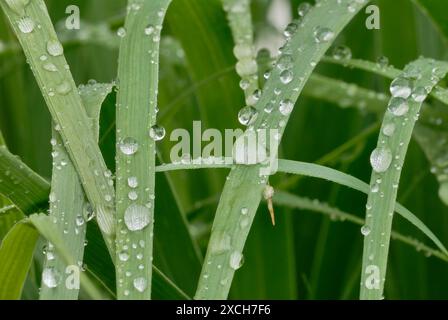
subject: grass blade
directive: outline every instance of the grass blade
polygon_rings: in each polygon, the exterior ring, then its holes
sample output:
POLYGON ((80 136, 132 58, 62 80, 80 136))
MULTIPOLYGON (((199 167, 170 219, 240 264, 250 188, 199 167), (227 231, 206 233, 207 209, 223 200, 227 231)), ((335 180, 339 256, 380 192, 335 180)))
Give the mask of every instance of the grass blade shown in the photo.
POLYGON ((117 138, 118 142, 116 164, 117 186, 117 216, 118 220, 117 235, 117 256, 116 263, 118 299, 151 299, 151 286, 153 250, 153 233, 155 186, 155 167, 156 141, 161 137, 149 137, 150 132, 156 126, 159 48, 160 35, 165 14, 171 0, 148 0, 142 1, 130 0, 128 4, 129 9, 124 28, 118 30, 122 37, 118 71, 119 89, 117 99, 117 138), (128 244, 137 244, 133 249, 128 244), (132 272, 132 278, 125 275, 132 272))
MULTIPOLYGON (((259 175, 261 166, 239 166, 232 170, 222 193, 213 225, 206 256, 196 294, 195 299, 225 299, 229 291, 235 270, 239 267, 245 242, 262 196, 262 192, 266 183, 266 178, 259 175), (241 230, 240 223, 242 212, 250 219, 247 228, 241 230)), ((285 56, 289 55, 296 58, 299 54, 301 59, 295 59, 291 70, 296 80, 285 85, 280 80, 281 70, 275 69, 265 86, 263 95, 257 104, 257 109, 261 111, 270 100, 279 103, 287 100, 294 104, 316 64, 322 57, 331 44, 332 40, 356 14, 364 5, 343 0, 339 3, 324 0, 319 2, 307 15, 302 24, 283 51, 285 56), (349 3, 354 10, 346 10, 349 3), (280 95, 274 94, 281 88, 280 95), (321 42, 323 33, 326 40, 321 42)), ((265 128, 270 129, 278 128, 282 134, 289 116, 276 111, 271 114, 259 114, 254 125, 255 130, 261 127, 261 123, 266 123, 265 128)))
POLYGON ((421 106, 427 95, 441 78, 444 78, 448 70, 448 66, 444 63, 438 63, 432 60, 422 58, 407 66, 402 74, 391 84, 391 91, 394 96, 390 101, 389 108, 384 117, 383 124, 377 147, 371 154, 371 163, 373 168, 371 180, 371 188, 366 208, 366 225, 362 228, 362 232, 365 237, 364 242, 363 263, 361 281, 361 299, 382 299, 386 274, 387 263, 393 216, 397 194, 402 168, 415 123, 418 118, 421 106))
MULTIPOLYGON (((368 195, 370 191, 370 188, 368 184, 357 178, 334 169, 324 166, 315 164, 290 160, 284 160, 280 159, 278 163, 278 172, 293 174, 322 179, 336 183, 364 193, 368 195)), ((411 212, 400 204, 396 202, 395 207, 395 211, 425 234, 428 238, 432 240, 437 247, 444 253, 448 255, 448 251, 442 243, 424 223, 411 212)), ((210 168, 232 168, 232 165, 215 165, 211 166, 207 165, 193 166, 180 164, 159 165, 157 171, 160 172, 171 170, 191 169, 210 168)))
MULTIPOLYGON (((365 224, 365 220, 354 215, 330 206, 326 203, 323 203, 318 200, 305 198, 294 195, 287 192, 277 191, 273 199, 276 204, 298 209, 320 213, 329 217, 333 221, 342 221, 340 222, 348 221, 361 227, 365 224)), ((391 231, 391 238, 413 247, 419 252, 420 252, 426 256, 433 256, 448 263, 448 255, 440 251, 430 247, 410 237, 404 235, 395 231, 391 231)))
POLYGON ((8 233, 1 243, 0 250, 0 300, 17 300, 21 298, 21 293, 30 267, 33 259, 34 250, 40 234, 31 226, 23 223, 17 223, 8 233))
POLYGON ((16 156, 10 153, 5 146, 0 146, 0 193, 7 198, 19 208, 26 215, 30 214, 36 210, 42 209, 47 207, 48 196, 50 187, 47 181, 38 175, 27 166, 16 156))
POLYGON ((113 181, 107 175, 107 169, 98 146, 95 142, 92 132, 91 126, 64 56, 62 46, 58 40, 45 4, 43 0, 34 0, 29 2, 19 2, 17 7, 11 6, 6 1, 1 1, 0 5, 7 17, 22 47, 49 109, 63 140, 64 144, 76 168, 87 196, 96 214, 97 220, 111 250, 114 249, 115 222, 113 202, 114 196, 113 181), (97 171, 98 175, 92 174, 97 171))
MULTIPOLYGON (((79 264, 83 261, 87 220, 92 216, 89 212, 89 204, 85 197, 84 192, 76 171, 70 159, 63 146, 62 141, 58 133, 53 129, 53 172, 51 185, 50 204, 50 216, 55 220, 59 230, 63 231, 62 236, 72 257, 78 262, 78 268, 80 268, 79 264)), ((91 85, 81 86, 79 91, 88 116, 92 125, 92 132, 94 132, 95 140, 98 141, 99 129, 99 119, 102 102, 112 90, 113 85, 109 84, 93 84, 91 85)), ((69 288, 63 285, 58 285, 55 287, 49 287, 44 283, 42 283, 40 293, 40 300, 74 300, 78 298, 79 288, 69 288)), ((67 277, 71 275, 66 273, 67 265, 58 255, 54 253, 53 244, 47 243, 46 258, 44 264, 43 272, 48 272, 51 270, 61 275, 64 283, 67 277)))

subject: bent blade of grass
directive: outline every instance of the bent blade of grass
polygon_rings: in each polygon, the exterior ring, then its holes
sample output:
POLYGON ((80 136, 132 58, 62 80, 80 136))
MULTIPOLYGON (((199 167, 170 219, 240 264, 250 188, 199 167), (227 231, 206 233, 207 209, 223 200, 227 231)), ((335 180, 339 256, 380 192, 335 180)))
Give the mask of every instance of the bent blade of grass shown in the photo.
POLYGON ((258 81, 257 64, 255 58, 254 38, 251 13, 250 8, 250 0, 221 0, 223 7, 227 14, 227 17, 235 44, 234 50, 234 54, 238 61, 236 65, 236 70, 241 79, 240 86, 244 91, 247 105, 254 105, 256 101, 253 96, 254 92, 258 89, 258 81))
MULTIPOLYGON (((362 227, 365 223, 365 220, 354 215, 340 210, 327 204, 315 199, 310 199, 294 195, 287 192, 279 191, 274 194, 273 200, 276 204, 304 210, 317 212, 327 216, 333 221, 342 221, 340 222, 348 221, 362 227)), ((448 255, 440 251, 430 247, 422 243, 417 240, 394 231, 391 231, 391 238, 399 241, 416 249, 416 251, 423 253, 426 256, 433 256, 448 263, 448 255)))
MULTIPOLYGON (((223 299, 227 298, 235 270, 239 268, 245 243, 254 217, 259 205, 266 182, 266 176, 260 177, 261 165, 248 166, 240 165, 232 169, 225 186, 218 207, 214 221, 211 235, 195 298, 200 299, 223 299), (243 218, 249 221, 247 227, 242 229, 240 222, 243 218)), ((288 84, 283 84, 280 80, 280 69, 274 70, 265 86, 264 92, 256 106, 260 113, 254 124, 254 128, 277 129, 282 134, 290 115, 284 115, 275 109, 271 114, 261 113, 268 102, 274 101, 278 105, 280 101, 289 101, 294 104, 318 61, 322 58, 335 36, 339 34, 345 26, 368 1, 354 3, 350 1, 343 1, 337 2, 324 0, 319 2, 307 15, 295 34, 283 50, 284 54, 295 58, 291 70, 294 80, 288 84), (322 32, 328 36, 324 41, 320 41, 322 32), (274 94, 280 89, 279 95, 274 94)))
MULTIPOLYGON (((82 265, 84 251, 87 219, 93 214, 89 212, 89 204, 85 197, 83 189, 76 171, 67 153, 64 148, 59 134, 53 129, 53 169, 50 199, 50 215, 59 229, 71 255, 78 262, 75 267, 79 270, 82 265)), ((99 137, 99 121, 101 106, 107 96, 112 90, 113 85, 108 84, 81 85, 79 91, 92 126, 92 131, 97 142, 99 137)), ((79 289, 75 286, 71 288, 64 285, 59 285, 50 288, 42 281, 40 293, 40 300, 74 300, 78 298, 79 289)), ((73 274, 66 272, 68 265, 54 252, 52 243, 47 243, 46 256, 43 271, 47 272, 51 271, 61 275, 62 283, 73 274)))
POLYGON ((395 97, 391 99, 388 110, 385 114, 377 148, 372 152, 371 159, 372 167, 371 188, 366 207, 366 224, 363 228, 364 241, 363 262, 361 278, 361 287, 360 298, 369 300, 374 299, 382 299, 386 276, 387 262, 394 210, 401 173, 410 139, 424 99, 440 79, 445 77, 448 70, 447 64, 428 59, 421 58, 406 67, 403 73, 396 79, 407 83, 398 89, 403 90, 412 90, 412 94, 405 94, 405 99, 395 97))
POLYGON ((22 211, 26 215, 30 214, 36 210, 42 209, 47 207, 48 196, 50 187, 48 182, 33 171, 16 156, 10 153, 5 146, 0 146, 0 193, 7 198, 22 211))
POLYGON ((64 144, 77 171, 87 196, 96 213, 97 221, 112 252, 114 248, 115 225, 114 206, 114 194, 113 181, 107 174, 107 169, 99 148, 94 139, 90 123, 63 53, 63 49, 57 37, 45 4, 43 0, 34 0, 29 2, 10 2, 0 1, 0 5, 9 21, 21 45, 32 70, 64 144), (12 3, 18 6, 10 5, 12 3))
MULTIPOLYGON (((357 178, 334 169, 324 166, 311 163, 280 159, 278 162, 278 172, 300 175, 327 180, 350 188, 361 192, 368 195, 370 191, 370 188, 368 184, 357 178)), ((448 255, 448 251, 442 243, 426 225, 417 217, 411 212, 399 203, 395 203, 395 211, 425 234, 444 254, 448 255)), ((211 168, 232 168, 233 166, 228 164, 224 164, 211 165, 207 164, 203 166, 199 165, 193 166, 181 164, 169 164, 165 165, 157 166, 157 171, 161 172, 173 170, 211 168)))
POLYGON ((117 97, 117 188, 117 251, 116 266, 118 299, 151 299, 151 290, 153 247, 154 201, 155 195, 155 160, 156 148, 154 136, 150 139, 151 128, 156 125, 159 57, 159 44, 164 17, 171 0, 129 0, 128 5, 128 13, 123 31, 125 33, 121 41, 118 71, 119 90, 117 97), (132 277, 126 276, 130 272, 132 277))
POLYGON ((16 300, 20 299, 24 283, 33 259, 34 250, 40 234, 31 226, 23 223, 17 223, 8 233, 2 241, 0 248, 0 300, 16 300))
MULTIPOLYGON (((373 62, 359 59, 334 59, 336 58, 325 56, 322 61, 334 64, 336 64, 369 72, 391 79, 395 79, 400 75, 402 71, 392 66, 383 66, 373 62)), ((439 86, 435 86, 434 90, 431 91, 430 95, 444 104, 448 106, 448 90, 439 86)))

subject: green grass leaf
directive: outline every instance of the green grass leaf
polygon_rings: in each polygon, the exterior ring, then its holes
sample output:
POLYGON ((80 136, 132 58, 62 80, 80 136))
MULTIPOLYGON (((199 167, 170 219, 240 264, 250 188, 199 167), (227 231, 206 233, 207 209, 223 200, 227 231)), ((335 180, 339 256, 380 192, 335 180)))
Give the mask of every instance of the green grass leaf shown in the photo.
POLYGON ((39 234, 33 227, 25 223, 17 223, 9 232, 1 242, 0 251, 0 300, 20 300, 23 287, 31 264, 33 259, 33 254, 39 234))
POLYGON ((116 157, 117 197, 117 252, 116 263, 118 299, 151 299, 151 289, 153 250, 153 232, 155 197, 155 167, 156 141, 160 140, 162 127, 156 127, 158 81, 159 45, 164 17, 171 0, 147 0, 143 2, 130 0, 128 13, 125 24, 118 32, 122 36, 118 68, 117 122, 117 138, 118 144, 116 157), (125 275, 131 272, 132 278, 125 275), (135 247, 129 246, 135 243, 135 247))
POLYGON ((373 151, 370 159, 373 168, 371 180, 371 188, 366 207, 366 224, 362 231, 365 236, 364 244, 360 299, 381 299, 383 295, 392 225, 393 216, 401 172, 415 123, 419 116, 420 109, 425 98, 440 79, 444 78, 448 70, 448 65, 436 61, 422 58, 407 66, 402 74, 391 84, 391 91, 394 96, 390 101, 388 110, 385 114, 381 131, 378 141, 377 148, 373 151))

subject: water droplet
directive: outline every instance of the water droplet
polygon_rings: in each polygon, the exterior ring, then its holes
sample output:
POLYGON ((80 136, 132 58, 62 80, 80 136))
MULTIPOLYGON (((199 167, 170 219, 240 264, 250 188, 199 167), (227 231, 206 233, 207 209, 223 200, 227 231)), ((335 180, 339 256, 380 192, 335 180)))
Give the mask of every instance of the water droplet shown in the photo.
POLYGON ((133 176, 127 179, 128 185, 131 188, 137 188, 138 186, 138 181, 137 177, 133 176))
POLYGON ((290 70, 285 70, 281 72, 280 77, 280 81, 284 84, 289 84, 293 79, 293 72, 290 70))
POLYGON ((77 215, 76 220, 76 222, 75 220, 77 226, 81 226, 84 225, 85 221, 83 216, 81 215, 77 215))
POLYGON ((421 103, 422 101, 423 103, 426 98, 428 93, 424 87, 419 87, 415 88, 412 94, 412 99, 417 102, 421 103))
POLYGON ((241 214, 243 215, 247 215, 249 210, 248 209, 247 207, 243 207, 241 210, 241 214))
POLYGON ((124 38, 126 35, 126 29, 124 27, 120 27, 117 31, 117 34, 120 38, 124 38))
POLYGON ((287 116, 291 113, 294 107, 294 103, 290 100, 289 99, 285 99, 280 102, 279 112, 280 111, 282 115, 287 116))
POLYGON ((56 88, 56 92, 61 95, 66 95, 72 91, 72 87, 68 81, 63 81, 63 82, 59 84, 56 88))
POLYGON ((311 4, 307 2, 303 2, 298 6, 298 10, 297 10, 300 17, 305 17, 307 13, 311 10, 312 6, 311 4))
POLYGON ((334 33, 331 29, 324 27, 316 27, 314 31, 314 38, 316 43, 321 43, 330 41, 334 38, 335 34, 334 33))
POLYGON ((17 22, 19 30, 23 33, 27 34, 32 32, 33 31, 35 27, 35 23, 31 18, 27 17, 23 17, 17 22))
POLYGON ((155 29, 155 27, 154 26, 150 24, 151 25, 149 25, 144 29, 144 33, 147 35, 152 35, 154 33, 155 29))
POLYGON ((348 60, 352 58, 352 53, 350 48, 346 46, 335 46, 332 53, 333 58, 337 60, 348 60))
POLYGON ((119 146, 122 153, 126 155, 132 155, 136 153, 138 149, 138 143, 134 138, 128 137, 121 141, 120 146, 119 146))
POLYGON ((382 68, 383 69, 387 67, 388 67, 389 63, 389 59, 385 56, 381 56, 377 59, 377 63, 378 67, 382 68))
POLYGON ((240 110, 238 114, 238 118, 239 122, 243 125, 248 126, 253 123, 256 119, 258 114, 257 110, 253 107, 251 106, 246 106, 240 110))
POLYGON ((232 269, 235 270, 239 269, 242 266, 243 262, 243 256, 240 252, 236 251, 234 251, 231 255, 230 257, 229 264, 232 269))
POLYGON ((136 191, 130 191, 128 194, 128 198, 133 201, 137 200, 138 199, 138 195, 136 191))
POLYGON ((61 279, 59 272, 52 267, 48 267, 44 269, 42 275, 42 280, 45 286, 47 286, 49 288, 56 288, 58 285, 61 279))
POLYGON ((155 125, 150 128, 149 135, 154 141, 158 141, 162 140, 165 136, 166 135, 166 131, 164 127, 163 126, 155 125))
POLYGON ((393 135, 395 131, 395 124, 393 123, 389 123, 383 126, 382 133, 387 136, 389 137, 393 135))
POLYGON ((367 236, 370 234, 371 230, 369 226, 365 225, 361 227, 361 231, 362 235, 367 236))
POLYGON ((132 231, 142 230, 151 222, 151 218, 149 209, 145 206, 135 204, 131 204, 126 210, 124 216, 124 221, 128 229, 132 231))
POLYGON ((412 83, 408 79, 402 78, 397 78, 391 83, 390 87, 390 91, 393 97, 398 97, 406 99, 411 95, 412 89, 412 83))
POLYGON ((399 97, 395 97, 390 100, 388 107, 388 109, 393 115, 398 116, 402 116, 406 114, 408 112, 409 108, 408 102, 403 98, 399 97))
POLYGON ((377 147, 371 154, 370 158, 370 162, 372 167, 375 172, 380 173, 385 172, 389 168, 392 161, 392 153, 390 149, 386 147, 377 147))
POLYGON ((274 107, 275 106, 273 102, 268 102, 265 106, 264 111, 267 113, 271 113, 273 111, 274 107))
POLYGON ((298 25, 294 22, 288 24, 284 31, 284 36, 287 38, 291 38, 297 30, 298 29, 298 25))
POLYGON ((51 39, 47 41, 47 52, 52 56, 59 56, 63 54, 63 48, 61 44, 58 40, 54 39, 51 39))
POLYGON ((50 72, 54 72, 58 71, 57 67, 52 63, 46 63, 44 64, 43 65, 43 69, 46 70, 50 72))
POLYGON ((136 277, 133 281, 133 285, 136 290, 140 292, 144 292, 146 290, 147 286, 147 280, 145 278, 141 277, 137 278, 136 277))
POLYGON ((129 256, 128 252, 124 251, 121 251, 118 256, 119 256, 119 260, 123 262, 128 261, 129 257, 129 256))
POLYGON ((242 44, 238 44, 234 47, 233 52, 235 56, 238 60, 241 60, 249 58, 253 56, 254 52, 252 46, 244 43, 242 44))
POLYGON ((283 55, 278 59, 278 60, 276 65, 278 69, 282 70, 281 71, 285 70, 290 69, 293 67, 293 59, 291 55, 287 54, 283 55))

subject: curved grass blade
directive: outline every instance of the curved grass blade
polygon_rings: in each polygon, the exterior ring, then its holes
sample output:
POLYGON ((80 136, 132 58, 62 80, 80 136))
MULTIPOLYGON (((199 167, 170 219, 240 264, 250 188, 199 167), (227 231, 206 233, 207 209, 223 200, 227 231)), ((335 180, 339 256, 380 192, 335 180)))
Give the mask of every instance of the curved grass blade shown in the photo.
MULTIPOLYGON (((334 169, 324 166, 315 164, 290 160, 284 160, 280 159, 278 162, 278 172, 300 175, 327 180, 353 189, 369 195, 370 189, 368 184, 357 178, 334 169)), ((448 255, 448 251, 442 243, 426 225, 411 212, 400 204, 396 202, 395 207, 395 211, 425 234, 443 253, 448 255)), ((171 164, 158 166, 158 172, 161 172, 170 170, 193 169, 199 169, 203 167, 199 166, 192 166, 180 164, 177 165, 171 164)), ((232 168, 232 165, 218 165, 220 164, 214 166, 206 165, 205 168, 232 168)))
MULTIPOLYGON (((354 215, 340 210, 320 201, 316 199, 310 199, 297 196, 287 192, 279 191, 275 193, 273 200, 276 204, 298 209, 309 211, 317 212, 327 216, 333 221, 340 221, 342 222, 347 221, 362 227, 365 223, 365 220, 354 215)), ((392 230, 391 234, 391 238, 397 240, 414 248, 426 256, 433 256, 443 261, 448 262, 448 255, 440 251, 425 245, 417 240, 392 230)))
POLYGON ((117 251, 116 266, 118 299, 151 299, 153 245, 153 236, 155 185, 155 168, 156 140, 160 140, 161 130, 156 124, 160 35, 165 14, 171 0, 131 0, 127 3, 129 9, 124 28, 118 30, 122 37, 120 49, 118 72, 119 89, 117 97, 117 151, 116 164, 117 186, 117 251), (132 277, 126 276, 130 272, 132 277))
MULTIPOLYGON (((79 264, 82 265, 85 243, 86 228, 87 220, 93 217, 91 212, 89 212, 89 204, 85 197, 84 192, 76 171, 70 159, 63 146, 62 141, 58 133, 54 129, 52 142, 53 148, 53 172, 51 185, 50 202, 50 216, 54 219, 59 229, 63 231, 62 236, 72 257, 78 262, 77 268, 80 268, 79 264)), ((88 116, 92 125, 92 132, 94 132, 95 140, 98 141, 99 131, 99 120, 101 107, 104 100, 112 90, 113 84, 91 84, 80 86, 79 91, 88 116)), ((42 282, 40 293, 40 299, 45 300, 74 300, 78 298, 79 288, 69 288, 65 286, 50 287, 42 282)), ((47 246, 43 272, 47 272, 51 270, 60 274, 64 282, 71 274, 66 273, 67 266, 63 260, 54 252, 52 243, 48 243, 47 246)))
POLYGON ((30 225, 22 223, 17 223, 7 234, 1 243, 0 250, 0 300, 16 300, 20 299, 24 283, 33 259, 34 250, 40 234, 30 225))
POLYGON ((385 115, 377 147, 371 154, 371 163, 373 168, 371 180, 371 188, 366 208, 366 225, 362 228, 362 232, 365 237, 364 242, 363 263, 362 270, 360 299, 382 299, 386 274, 387 263, 393 216, 397 194, 402 168, 415 123, 419 116, 420 109, 425 98, 441 78, 444 78, 448 70, 448 66, 444 63, 439 63, 429 59, 420 58, 406 67, 402 75, 395 80, 390 87, 394 97, 390 101, 388 109, 385 115))
MULTIPOLYGON (((195 299, 223 299, 227 298, 235 270, 240 267, 245 242, 261 199, 266 182, 266 176, 260 177, 261 165, 249 166, 241 165, 234 168, 231 172, 222 193, 213 225, 206 256, 196 294, 195 299), (244 217, 250 219, 246 229, 240 229, 240 221, 244 217)), ((264 92, 256 106, 260 113, 254 124, 254 130, 262 128, 262 123, 264 129, 278 129, 281 136, 292 109, 288 107, 283 113, 276 110, 270 114, 262 112, 266 105, 271 102, 278 105, 282 100, 284 104, 293 106, 315 66, 329 47, 334 38, 368 1, 354 3, 350 1, 341 1, 337 3, 325 0, 319 2, 307 15, 293 37, 283 49, 283 59, 288 60, 286 69, 292 74, 293 81, 284 81, 280 79, 280 75, 284 70, 276 69, 271 75, 269 80, 265 85, 264 92)), ((270 155, 276 158, 276 153, 270 155)))
POLYGON ((77 170, 87 196, 96 214, 97 220, 111 250, 114 248, 115 225, 114 207, 114 194, 113 181, 106 175, 107 169, 98 146, 93 137, 90 123, 63 53, 63 48, 57 37, 45 4, 43 0, 35 0, 27 2, 10 2, 1 1, 0 5, 6 15, 15 34, 18 38, 52 116, 66 148, 77 170))
POLYGON ((0 146, 0 193, 7 198, 22 211, 26 215, 30 214, 36 210, 43 209, 47 207, 48 196, 50 187, 47 181, 34 172, 17 157, 10 153, 5 146, 0 146))

